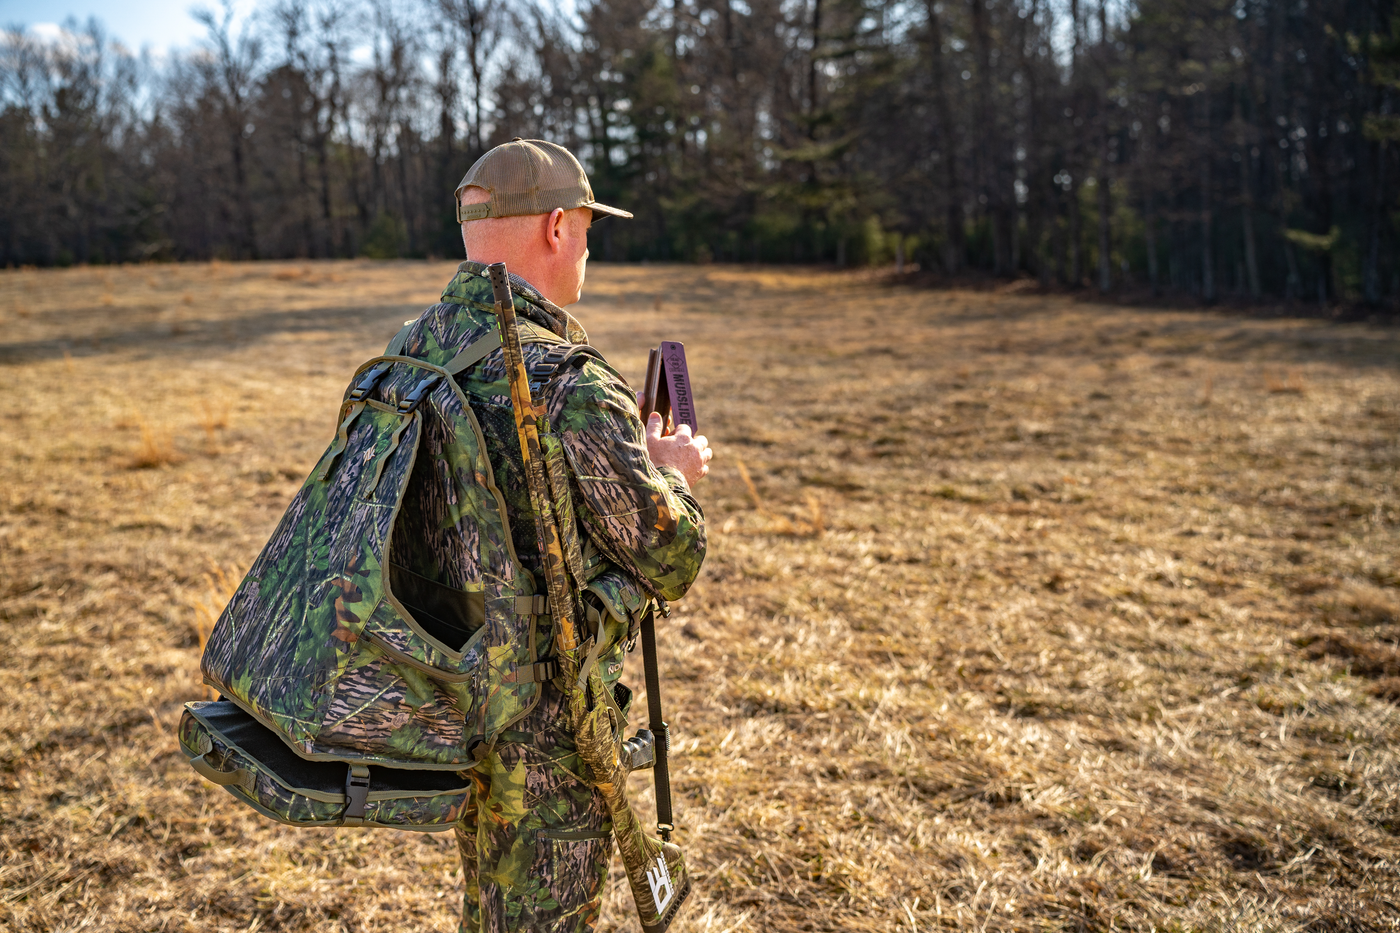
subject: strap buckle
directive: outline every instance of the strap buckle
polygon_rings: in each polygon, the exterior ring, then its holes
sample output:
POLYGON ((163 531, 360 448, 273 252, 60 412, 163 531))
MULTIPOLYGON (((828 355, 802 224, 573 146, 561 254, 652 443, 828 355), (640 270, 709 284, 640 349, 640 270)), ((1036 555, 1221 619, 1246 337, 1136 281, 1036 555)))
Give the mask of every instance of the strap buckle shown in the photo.
POLYGON ((405 415, 412 413, 418 406, 427 392, 440 381, 441 375, 433 374, 421 380, 399 403, 397 407, 398 414, 405 415))
POLYGON ((572 345, 565 344, 554 346, 544 354, 530 370, 530 390, 532 395, 537 395, 544 384, 548 382, 555 374, 559 367, 572 351, 572 345))
POLYGON ((390 363, 381 363, 364 374, 359 382, 351 392, 348 398, 352 401, 361 401, 372 391, 380 380, 392 368, 390 363))
POLYGON ((557 658, 549 658, 534 663, 520 666, 511 674, 507 676, 506 681, 512 683, 544 683, 557 677, 559 673, 559 663, 557 658))
POLYGON ((348 768, 345 787, 346 806, 343 815, 343 825, 357 825, 363 822, 366 810, 370 783, 370 775, 368 766, 360 764, 349 764, 348 768))

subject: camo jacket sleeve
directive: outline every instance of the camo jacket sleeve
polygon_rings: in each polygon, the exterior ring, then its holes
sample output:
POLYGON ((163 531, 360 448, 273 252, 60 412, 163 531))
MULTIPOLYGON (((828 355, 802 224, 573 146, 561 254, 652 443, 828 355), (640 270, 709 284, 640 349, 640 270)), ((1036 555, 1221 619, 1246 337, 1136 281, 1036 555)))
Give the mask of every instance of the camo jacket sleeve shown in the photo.
POLYGON ((584 529, 600 552, 637 578, 653 595, 669 600, 681 599, 697 576, 707 548, 703 514, 683 475, 676 468, 655 466, 648 455, 644 431, 633 394, 621 376, 601 361, 589 358, 582 367, 560 376, 549 399, 551 425, 561 436, 577 485, 576 509, 584 529))

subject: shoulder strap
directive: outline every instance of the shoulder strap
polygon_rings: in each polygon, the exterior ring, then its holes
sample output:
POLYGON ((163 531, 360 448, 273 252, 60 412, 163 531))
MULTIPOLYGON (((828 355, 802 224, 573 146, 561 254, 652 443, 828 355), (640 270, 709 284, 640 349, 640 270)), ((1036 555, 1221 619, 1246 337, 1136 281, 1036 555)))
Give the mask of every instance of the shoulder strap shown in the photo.
MULTIPOLYGON (((442 367, 454 377, 482 360, 501 347, 501 339, 498 329, 491 329, 486 334, 474 341, 458 353, 442 367)), ((548 343, 559 339, 556 335, 522 321, 522 343, 548 343)), ((563 347, 569 350, 580 349, 592 349, 580 345, 560 344, 549 351, 553 354, 563 347)), ((406 338, 407 325, 394 340, 402 348, 402 338, 406 338)), ((391 343, 390 350, 394 349, 396 343, 391 343)), ((396 355, 387 350, 385 355, 396 355)))
POLYGON ((407 321, 395 335, 385 349, 384 356, 395 356, 400 355, 413 325, 417 323, 416 318, 415 320, 407 321))
POLYGON ((491 330, 485 335, 474 341, 453 357, 443 368, 454 377, 482 360, 488 355, 501 347, 499 331, 491 330))

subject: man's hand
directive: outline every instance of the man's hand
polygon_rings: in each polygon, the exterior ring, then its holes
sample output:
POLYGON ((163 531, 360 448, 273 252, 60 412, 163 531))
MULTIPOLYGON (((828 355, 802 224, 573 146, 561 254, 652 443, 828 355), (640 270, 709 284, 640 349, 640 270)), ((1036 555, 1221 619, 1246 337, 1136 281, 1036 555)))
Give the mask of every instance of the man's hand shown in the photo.
POLYGON ((712 452, 704 435, 692 436, 690 426, 682 423, 673 434, 663 436, 663 418, 654 411, 649 417, 646 427, 646 442, 650 458, 658 466, 670 466, 679 470, 692 486, 707 475, 712 452))

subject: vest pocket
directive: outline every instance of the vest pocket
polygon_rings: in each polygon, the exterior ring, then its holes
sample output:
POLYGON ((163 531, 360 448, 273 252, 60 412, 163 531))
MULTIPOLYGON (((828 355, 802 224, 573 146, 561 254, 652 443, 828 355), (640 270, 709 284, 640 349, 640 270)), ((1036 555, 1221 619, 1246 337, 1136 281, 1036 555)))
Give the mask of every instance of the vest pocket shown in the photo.
POLYGON ((426 633, 453 650, 460 652, 485 622, 485 593, 462 591, 432 580, 396 563, 390 563, 390 590, 426 633))
POLYGON ((540 831, 537 835, 536 867, 557 904, 561 915, 597 913, 601 907, 601 897, 609 865, 612 841, 610 830, 582 830, 578 831, 540 831))

